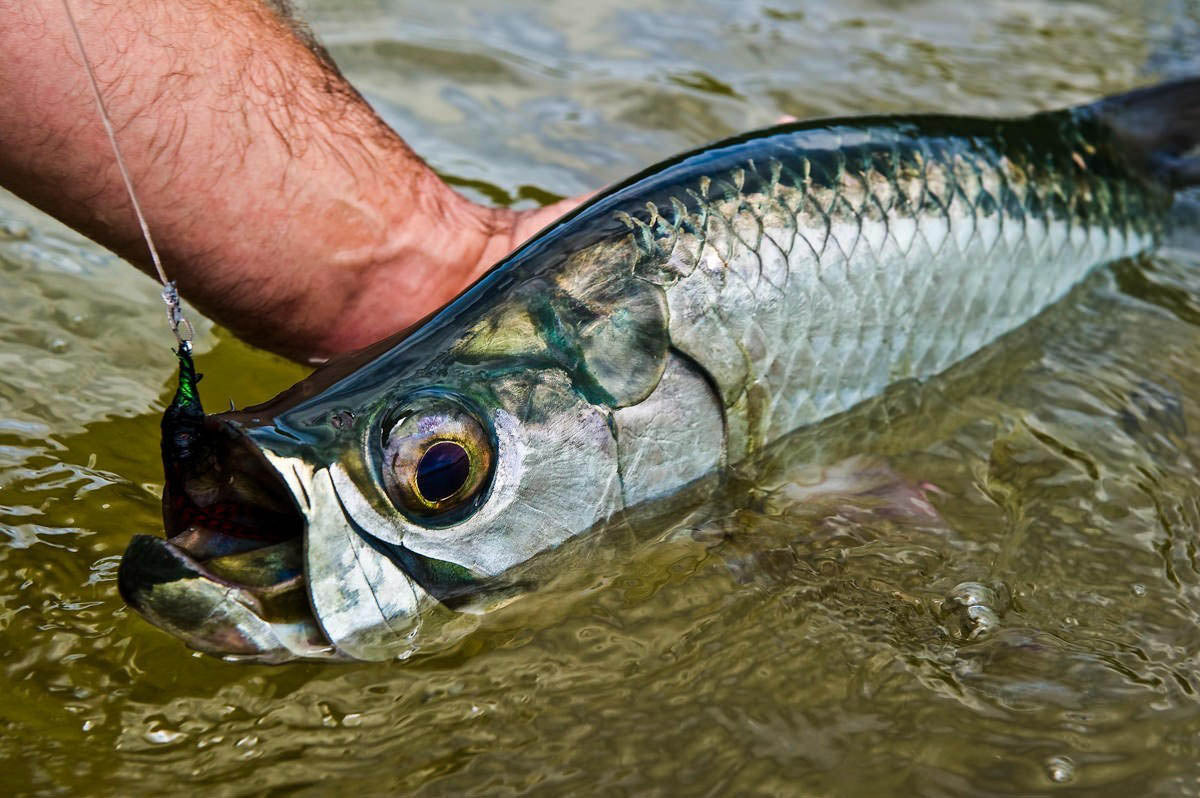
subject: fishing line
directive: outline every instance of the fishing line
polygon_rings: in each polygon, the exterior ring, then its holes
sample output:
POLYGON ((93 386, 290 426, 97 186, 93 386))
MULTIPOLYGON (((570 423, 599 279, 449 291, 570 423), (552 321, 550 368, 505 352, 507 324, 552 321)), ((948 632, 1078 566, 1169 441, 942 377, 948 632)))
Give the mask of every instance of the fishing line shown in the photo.
POLYGON ((79 50, 100 116, 117 164, 159 280, 163 286, 161 296, 167 307, 167 317, 169 325, 179 345, 181 356, 190 354, 194 330, 190 322, 183 315, 181 301, 175 281, 168 279, 151 234, 149 227, 137 198, 132 180, 127 168, 112 124, 80 32, 68 1, 62 0, 62 4, 79 50))

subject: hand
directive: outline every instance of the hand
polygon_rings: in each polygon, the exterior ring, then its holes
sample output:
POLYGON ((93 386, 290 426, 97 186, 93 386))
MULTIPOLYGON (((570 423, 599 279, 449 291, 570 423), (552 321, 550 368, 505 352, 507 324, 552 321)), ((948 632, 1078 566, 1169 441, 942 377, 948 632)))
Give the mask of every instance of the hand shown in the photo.
MULTIPOLYGON (((454 297, 515 246, 578 202, 571 199, 537 211, 519 212, 478 206, 453 192, 385 125, 298 26, 256 0, 195 3, 176 0, 70 0, 144 211, 167 269, 187 300, 247 341, 294 358, 309 361, 363 346, 416 322, 454 297)), ((96 110, 84 67, 59 0, 0 0, 0 149, 0 183, 150 273, 148 255, 96 110)))

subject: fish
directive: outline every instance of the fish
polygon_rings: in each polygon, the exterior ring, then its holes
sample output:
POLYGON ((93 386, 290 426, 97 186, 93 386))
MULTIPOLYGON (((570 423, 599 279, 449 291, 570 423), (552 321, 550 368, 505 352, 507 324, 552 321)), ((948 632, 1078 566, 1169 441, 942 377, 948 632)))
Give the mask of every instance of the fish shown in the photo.
POLYGON ((1010 118, 925 115, 837 118, 795 122, 731 138, 653 166, 599 195, 528 240, 453 301, 414 328, 332 362, 265 404, 212 415, 203 412, 191 355, 181 351, 178 390, 162 421, 164 535, 134 535, 123 557, 117 585, 128 606, 197 650, 234 660, 400 661, 452 647, 488 612, 534 591, 570 542, 594 538, 689 491, 703 492, 777 441, 847 412, 901 382, 920 384, 1025 325, 1099 265, 1147 252, 1162 238, 1176 191, 1200 183, 1200 78, 1135 90, 1085 105, 1010 118))

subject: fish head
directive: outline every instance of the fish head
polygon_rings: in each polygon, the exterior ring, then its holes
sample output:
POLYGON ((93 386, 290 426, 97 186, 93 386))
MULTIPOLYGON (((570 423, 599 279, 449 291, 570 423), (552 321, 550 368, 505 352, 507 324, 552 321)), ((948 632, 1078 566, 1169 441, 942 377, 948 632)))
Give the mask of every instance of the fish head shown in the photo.
POLYGON ((164 422, 164 537, 137 536, 123 559, 118 582, 127 602, 152 622, 208 653, 266 661, 316 659, 388 660, 443 648, 474 627, 481 612, 508 601, 524 587, 511 577, 517 566, 614 517, 624 509, 614 407, 639 401, 660 381, 665 357, 665 311, 658 296, 649 301, 650 313, 609 313, 623 328, 618 332, 544 285, 525 286, 526 290, 482 314, 458 316, 326 367, 271 402, 245 410, 164 422), (623 369, 603 361, 609 351, 623 353, 623 369), (658 327, 658 341, 647 342, 645 317, 658 327))

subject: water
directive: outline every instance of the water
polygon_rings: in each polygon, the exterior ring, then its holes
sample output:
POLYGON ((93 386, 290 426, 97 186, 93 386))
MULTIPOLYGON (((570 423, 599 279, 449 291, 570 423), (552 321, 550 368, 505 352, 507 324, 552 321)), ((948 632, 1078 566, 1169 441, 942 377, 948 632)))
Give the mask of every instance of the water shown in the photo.
MULTIPOLYGON (((1034 324, 927 386, 908 388, 795 440, 675 525, 647 531, 646 542, 578 563, 542 594, 503 610, 454 651, 403 666, 242 666, 197 656, 123 609, 114 584, 118 557, 131 533, 158 529, 157 423, 174 369, 153 283, 7 196, 0 205, 0 641, 0 786, 29 793, 149 794, 214 787, 223 793, 727 795, 1200 794, 1200 438, 1200 246, 1184 237, 1154 257, 1101 270, 1034 324), (829 477, 859 477, 850 497, 821 495, 813 459, 861 458, 829 477)), ((920 109, 1013 113, 1083 100, 1195 62, 1186 44, 1200 17, 1188 3, 898 2, 695 4, 534 2, 427 4, 389 0, 311 0, 305 12, 354 83, 439 171, 474 197, 526 205, 598 187, 661 157, 779 117, 920 109)), ((207 403, 259 401, 305 373, 205 324, 198 342, 207 403)))

